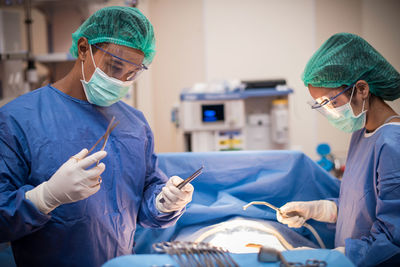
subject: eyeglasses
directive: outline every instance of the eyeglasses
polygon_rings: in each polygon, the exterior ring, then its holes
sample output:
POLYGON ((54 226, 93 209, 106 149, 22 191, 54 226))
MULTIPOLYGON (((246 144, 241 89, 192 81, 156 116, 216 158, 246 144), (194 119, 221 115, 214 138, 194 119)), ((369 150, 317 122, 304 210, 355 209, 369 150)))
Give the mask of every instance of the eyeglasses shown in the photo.
POLYGON ((143 71, 148 69, 148 67, 143 64, 139 65, 133 62, 120 57, 94 44, 91 44, 95 47, 105 53, 119 60, 121 60, 119 61, 114 61, 110 64, 107 64, 107 70, 102 70, 110 76, 118 79, 121 80, 121 76, 123 76, 121 72, 122 68, 120 67, 124 64, 120 62, 121 61, 127 63, 136 67, 128 76, 125 80, 127 81, 131 81, 137 78, 143 71))
POLYGON ((308 105, 309 103, 312 109, 317 109, 322 107, 333 101, 335 99, 350 89, 353 88, 354 84, 352 84, 341 91, 341 92, 334 96, 329 98, 325 97, 324 98, 322 101, 310 101, 309 100, 308 105))

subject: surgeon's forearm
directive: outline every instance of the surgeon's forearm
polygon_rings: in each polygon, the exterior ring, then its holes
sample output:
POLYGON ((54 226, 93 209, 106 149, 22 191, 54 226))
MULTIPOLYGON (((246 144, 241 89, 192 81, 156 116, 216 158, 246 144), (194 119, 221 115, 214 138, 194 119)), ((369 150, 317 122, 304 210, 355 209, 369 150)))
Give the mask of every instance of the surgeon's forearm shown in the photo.
POLYGON ((2 205, 0 205, 0 212, 1 216, 0 225, 0 242, 7 242, 17 240, 40 229, 50 220, 51 216, 46 215, 35 208, 31 201, 27 200, 25 197, 25 192, 33 187, 26 185, 14 191, 0 191, 3 201, 2 205))

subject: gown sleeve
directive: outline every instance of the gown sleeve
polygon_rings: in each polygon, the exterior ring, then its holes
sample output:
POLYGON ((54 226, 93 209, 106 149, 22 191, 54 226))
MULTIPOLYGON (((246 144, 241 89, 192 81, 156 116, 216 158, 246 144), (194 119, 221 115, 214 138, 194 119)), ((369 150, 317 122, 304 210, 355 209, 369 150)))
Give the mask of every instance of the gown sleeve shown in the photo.
POLYGON ((11 116, 0 110, 0 242, 7 242, 16 240, 40 229, 49 221, 51 216, 41 213, 34 205, 34 204, 25 198, 25 192, 33 189, 33 186, 27 184, 30 171, 29 148, 26 135, 15 119, 11 116))
POLYGON ((400 157, 400 135, 398 135, 389 142, 385 142, 379 149, 379 160, 376 172, 377 177, 376 186, 377 199, 376 206, 376 219, 371 228, 369 236, 364 236, 360 239, 346 239, 345 243, 346 255, 358 266, 373 266, 388 260, 400 252, 400 157))
POLYGON ((138 222, 142 227, 163 228, 168 227, 176 223, 185 210, 167 213, 162 213, 157 210, 155 203, 156 196, 160 193, 163 186, 164 186, 168 179, 164 173, 157 167, 157 157, 154 153, 154 141, 153 135, 149 127, 147 127, 147 133, 146 164, 146 174, 144 190, 138 217, 138 222))

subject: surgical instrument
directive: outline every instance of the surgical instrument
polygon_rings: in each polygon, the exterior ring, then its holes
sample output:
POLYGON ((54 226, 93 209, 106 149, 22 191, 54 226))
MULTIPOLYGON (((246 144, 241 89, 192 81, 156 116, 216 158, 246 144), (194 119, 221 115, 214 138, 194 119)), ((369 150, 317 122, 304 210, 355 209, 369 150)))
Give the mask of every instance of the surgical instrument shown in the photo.
POLYGON ((276 262, 280 262, 281 263, 280 266, 289 267, 290 265, 279 251, 275 249, 262 246, 259 251, 258 256, 258 261, 261 262, 272 263, 276 262))
POLYGON ((100 151, 104 150, 105 147, 112 130, 119 124, 119 121, 116 121, 114 124, 115 116, 113 116, 108 126, 104 135, 100 137, 97 141, 88 152, 89 155, 100 142, 103 138, 104 139, 103 144, 100 150, 100 151))
POLYGON ((216 247, 211 245, 207 243, 199 242, 201 243, 193 242, 171 241, 173 242, 165 242, 157 243, 153 244, 153 248, 156 252, 169 254, 173 258, 178 262, 179 266, 210 267, 218 266, 219 267, 240 267, 233 259, 230 255, 228 251, 220 247, 216 247))
POLYGON ((247 204, 248 205, 243 206, 243 210, 246 210, 249 206, 254 205, 265 205, 278 212, 284 217, 289 217, 298 216, 302 216, 299 213, 295 212, 296 211, 286 213, 282 213, 280 209, 273 205, 267 202, 261 201, 254 201, 247 204))
MULTIPOLYGON (((115 119, 115 116, 113 116, 110 122, 107 127, 105 134, 99 138, 96 142, 88 151, 87 156, 91 153, 100 142, 100 141, 104 139, 103 144, 100 150, 98 151, 103 151, 105 147, 112 130, 119 124, 119 120, 114 123, 115 119)), ((78 161, 82 159, 80 159, 76 157, 73 156, 71 157, 78 161)), ((95 163, 97 167, 100 161, 99 160, 95 163)), ((99 183, 101 183, 101 177, 99 177, 99 183)))
MULTIPOLYGON (((302 215, 297 212, 294 211, 294 212, 283 213, 279 208, 267 202, 263 201, 253 201, 243 206, 243 210, 245 210, 250 206, 255 204, 256 205, 263 205, 267 206, 276 211, 280 213, 282 217, 287 217, 285 218, 291 217, 298 216, 302 217, 302 215)), ((306 223, 305 223, 302 225, 311 231, 311 232, 315 237, 317 241, 321 248, 326 248, 324 243, 315 229, 310 225, 306 223)))
MULTIPOLYGON (((184 186, 192 181, 196 178, 201 174, 204 167, 203 165, 201 168, 200 168, 196 171, 190 176, 183 181, 175 187, 179 188, 177 189, 182 189, 184 186)), ((164 203, 166 199, 162 198, 160 200, 161 203, 164 203)))
POLYGON ((258 262, 273 263, 280 262, 280 267, 326 267, 327 265, 326 261, 314 259, 307 259, 305 263, 306 264, 304 264, 300 262, 288 262, 284 257, 279 251, 272 248, 265 247, 261 247, 259 252, 258 255, 258 262))
MULTIPOLYGON (((104 135, 100 137, 97 141, 88 152, 87 155, 89 155, 100 142, 103 138, 104 139, 103 144, 100 150, 98 151, 103 151, 105 147, 112 130, 119 124, 119 121, 116 121, 114 124, 115 116, 113 116, 108 126, 104 135)), ((96 166, 98 166, 99 162, 100 161, 97 161, 96 166)))

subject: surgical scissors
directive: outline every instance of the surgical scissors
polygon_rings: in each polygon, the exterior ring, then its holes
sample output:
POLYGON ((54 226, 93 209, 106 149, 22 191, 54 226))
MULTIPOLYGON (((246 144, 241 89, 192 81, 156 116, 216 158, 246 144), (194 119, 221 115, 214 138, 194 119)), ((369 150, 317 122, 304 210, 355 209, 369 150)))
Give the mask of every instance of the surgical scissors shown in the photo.
MULTIPOLYGON (((177 189, 182 189, 184 186, 192 181, 196 178, 201 174, 204 167, 203 165, 201 168, 200 168, 196 171, 190 176, 183 181, 175 187, 179 188, 177 189)), ((164 203, 166 199, 162 198, 160 200, 161 203, 164 203)))

